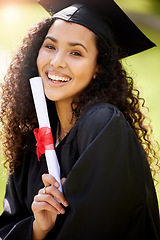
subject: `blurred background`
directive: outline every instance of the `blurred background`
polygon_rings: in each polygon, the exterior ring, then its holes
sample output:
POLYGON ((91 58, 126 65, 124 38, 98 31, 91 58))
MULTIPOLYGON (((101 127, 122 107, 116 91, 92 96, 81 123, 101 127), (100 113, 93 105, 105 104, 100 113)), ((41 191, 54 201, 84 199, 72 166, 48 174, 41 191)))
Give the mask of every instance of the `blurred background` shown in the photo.
MULTIPOLYGON (((134 79, 136 87, 140 90, 141 94, 146 100, 146 104, 150 110, 148 115, 152 123, 154 136, 160 144, 160 71, 160 0, 115 0, 115 1, 152 41, 156 43, 157 47, 142 53, 127 58, 123 60, 128 71, 134 79)), ((17 50, 18 45, 22 40, 31 26, 48 15, 42 7, 38 5, 36 0, 0 0, 0 81, 3 81, 3 77, 6 71, 12 56, 17 50)), ((3 161, 4 159, 1 153, 0 158, 0 214, 2 211, 3 203, 3 199, 5 191, 5 186, 7 177, 7 173, 3 166, 3 161)), ((160 204, 160 183, 156 187, 158 195, 159 201, 160 204)), ((160 180, 160 176, 156 178, 160 180)))

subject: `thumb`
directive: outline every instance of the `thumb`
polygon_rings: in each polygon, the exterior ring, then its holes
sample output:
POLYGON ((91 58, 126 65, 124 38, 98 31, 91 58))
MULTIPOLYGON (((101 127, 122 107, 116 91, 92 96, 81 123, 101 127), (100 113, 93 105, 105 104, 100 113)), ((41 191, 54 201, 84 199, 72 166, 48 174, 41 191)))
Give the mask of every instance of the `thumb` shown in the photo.
POLYGON ((67 178, 63 177, 61 180, 61 181, 62 187, 67 178))

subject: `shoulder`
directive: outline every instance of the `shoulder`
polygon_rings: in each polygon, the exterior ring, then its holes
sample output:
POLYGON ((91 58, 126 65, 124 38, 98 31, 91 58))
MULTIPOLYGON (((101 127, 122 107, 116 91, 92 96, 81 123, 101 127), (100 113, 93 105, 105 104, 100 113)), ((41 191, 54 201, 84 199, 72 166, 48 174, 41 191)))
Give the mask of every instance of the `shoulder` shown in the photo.
POLYGON ((124 116, 122 112, 115 106, 111 104, 107 103, 100 103, 102 104, 97 104, 90 107, 86 109, 84 113, 79 122, 79 128, 81 132, 83 128, 87 131, 90 130, 98 132, 98 131, 102 129, 108 124, 114 121, 115 122, 122 121, 126 122, 127 121, 124 116))
POLYGON ((107 138, 113 137, 118 135, 119 130, 127 131, 128 132, 133 131, 123 114, 117 107, 108 103, 103 103, 101 104, 97 104, 88 108, 84 113, 80 120, 79 121, 77 128, 77 137, 78 145, 82 147, 80 147, 80 153, 84 149, 92 142, 98 138, 102 133, 106 133, 105 136, 107 133, 107 138))

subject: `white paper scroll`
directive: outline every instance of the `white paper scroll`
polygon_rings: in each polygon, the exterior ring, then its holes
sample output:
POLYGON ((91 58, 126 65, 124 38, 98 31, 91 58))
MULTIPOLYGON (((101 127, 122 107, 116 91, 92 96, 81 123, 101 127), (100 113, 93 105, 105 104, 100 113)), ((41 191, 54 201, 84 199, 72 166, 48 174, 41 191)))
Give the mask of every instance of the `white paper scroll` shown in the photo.
MULTIPOLYGON (((32 91, 33 97, 37 115, 38 120, 39 124, 39 128, 44 127, 49 127, 50 129, 50 124, 48 115, 48 111, 47 107, 46 100, 44 93, 43 85, 41 77, 35 77, 30 79, 30 83, 32 91)), ((58 161, 55 150, 45 150, 45 153, 47 165, 49 173, 50 174, 58 181, 60 185, 59 189, 62 193, 62 188, 60 178, 60 169, 58 161)))

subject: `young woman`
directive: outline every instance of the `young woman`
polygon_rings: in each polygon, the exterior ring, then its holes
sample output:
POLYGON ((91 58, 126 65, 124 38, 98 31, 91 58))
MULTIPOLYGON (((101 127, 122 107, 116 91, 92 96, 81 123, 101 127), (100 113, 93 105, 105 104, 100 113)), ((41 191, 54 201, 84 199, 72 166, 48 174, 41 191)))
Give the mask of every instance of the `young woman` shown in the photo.
MULTIPOLYGON (((120 62, 120 58, 124 57, 154 46, 152 42, 144 36, 113 1, 108 1, 108 8, 104 6, 108 12, 105 21, 99 14, 86 4, 74 4, 37 24, 28 34, 17 54, 12 61, 3 85, 1 113, 4 152, 6 156, 6 164, 9 163, 10 174, 7 183, 6 193, 4 201, 4 211, 0 218, 0 239, 58 239, 108 239, 112 240, 117 239, 148 239, 156 240, 160 239, 159 213, 157 199, 151 173, 153 163, 158 165, 158 160, 150 140, 150 131, 144 124, 144 116, 141 109, 145 101, 139 97, 139 91, 133 89, 133 79, 127 75, 120 62), (37 75, 41 76, 47 101, 48 109, 53 136, 56 144, 56 151, 60 165, 63 193, 58 190, 59 185, 55 178, 48 174, 46 163, 44 154, 38 162, 36 154, 36 142, 33 131, 38 125, 34 104, 28 79, 37 75), (121 36, 119 36, 119 26, 115 29, 114 21, 119 16, 115 15, 119 12, 120 20, 125 19, 121 27, 121 36), (137 41, 133 44, 133 35, 137 41), (110 12, 114 13, 111 17, 110 12)), ((91 7, 96 7, 93 2, 91 7)), ((51 2, 49 8, 53 6, 51 2)))

